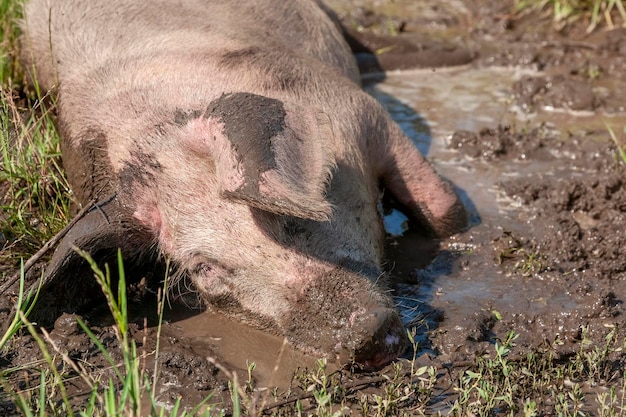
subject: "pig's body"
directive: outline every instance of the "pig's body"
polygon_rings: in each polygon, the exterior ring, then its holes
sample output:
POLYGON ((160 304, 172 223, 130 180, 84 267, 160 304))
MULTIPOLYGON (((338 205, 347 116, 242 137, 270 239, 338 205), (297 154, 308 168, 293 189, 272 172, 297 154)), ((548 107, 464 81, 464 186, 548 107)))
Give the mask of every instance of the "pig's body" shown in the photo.
POLYGON ((225 0, 221 1, 33 0, 27 5, 23 43, 25 61, 34 64, 39 82, 46 90, 58 85, 58 109, 65 167, 78 203, 98 202, 99 207, 85 216, 60 245, 47 271, 47 286, 59 280, 71 292, 75 282, 76 258, 70 248, 73 243, 97 254, 119 246, 127 257, 136 258, 157 248, 189 274, 198 290, 211 305, 251 323, 286 336, 296 346, 314 354, 356 359, 368 366, 379 366, 401 353, 405 334, 385 287, 381 265, 384 233, 377 209, 380 181, 431 231, 443 237, 465 226, 465 213, 450 185, 443 183, 376 101, 361 90, 356 66, 336 24, 314 0, 225 0))

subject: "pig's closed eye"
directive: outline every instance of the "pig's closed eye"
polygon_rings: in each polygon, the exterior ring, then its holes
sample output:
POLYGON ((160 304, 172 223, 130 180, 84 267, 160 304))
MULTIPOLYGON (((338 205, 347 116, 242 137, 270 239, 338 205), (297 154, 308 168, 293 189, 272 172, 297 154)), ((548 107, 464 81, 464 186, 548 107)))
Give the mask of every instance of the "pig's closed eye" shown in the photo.
POLYGON ((198 257, 197 261, 191 265, 193 265, 189 270, 190 273, 196 276, 202 276, 208 278, 215 278, 228 276, 233 274, 233 270, 222 265, 222 264, 215 260, 198 257))
POLYGON ((208 263, 204 262, 196 264, 193 268, 191 272, 195 275, 211 275, 214 269, 212 265, 208 263))

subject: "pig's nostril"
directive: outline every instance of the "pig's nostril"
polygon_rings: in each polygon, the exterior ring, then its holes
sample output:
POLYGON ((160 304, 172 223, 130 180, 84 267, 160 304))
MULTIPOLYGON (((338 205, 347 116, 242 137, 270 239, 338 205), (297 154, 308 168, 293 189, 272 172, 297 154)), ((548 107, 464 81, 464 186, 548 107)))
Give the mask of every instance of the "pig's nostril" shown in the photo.
POLYGON ((392 333, 388 333, 385 338, 385 344, 390 346, 393 345, 397 345, 401 343, 401 338, 396 334, 392 333))
POLYGON ((384 308, 372 310, 363 324, 365 332, 372 336, 365 339, 360 348, 355 351, 355 361, 368 369, 380 368, 395 359, 403 353, 407 345, 407 338, 405 330, 396 311, 392 309, 384 308))

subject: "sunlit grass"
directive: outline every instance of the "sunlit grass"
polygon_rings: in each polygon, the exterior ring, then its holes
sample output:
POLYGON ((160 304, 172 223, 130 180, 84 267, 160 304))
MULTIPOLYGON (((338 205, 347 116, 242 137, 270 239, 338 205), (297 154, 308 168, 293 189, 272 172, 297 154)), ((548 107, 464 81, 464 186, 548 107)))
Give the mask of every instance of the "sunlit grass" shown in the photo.
POLYGON ((626 13, 624 0, 515 0, 515 6, 517 11, 532 10, 550 10, 552 14, 554 23, 558 27, 562 27, 568 23, 583 16, 588 17, 589 21, 587 31, 591 32, 603 23, 609 28, 626 25, 626 13), (619 16, 619 21, 614 20, 614 16, 619 16))
POLYGON ((12 91, 1 89, 0 94, 0 205, 2 211, 0 218, 0 231, 10 245, 2 251, 0 258, 27 256, 33 253, 46 241, 56 234, 69 221, 70 201, 70 189, 60 162, 60 140, 53 122, 52 105, 44 104, 50 101, 43 98, 30 103, 34 107, 20 108, 12 91))
POLYGON ((26 257, 34 252, 69 221, 70 190, 60 165, 60 140, 54 124, 54 101, 35 86, 28 93, 24 92, 23 73, 17 61, 18 51, 19 21, 22 11, 22 2, 15 0, 0 0, 0 210, 0 232, 5 243, 0 254, 0 259, 26 257))
POLYGON ((616 147, 618 156, 625 165, 626 163, 626 126, 623 127, 622 132, 621 138, 618 138, 612 127, 606 123, 605 124, 610 136, 616 147))
MULTIPOLYGON (((27 317, 34 307, 38 293, 36 292, 26 292, 25 283, 24 279, 21 279, 19 283, 18 296, 16 304, 16 310, 22 312, 23 315, 27 317)), ((22 318, 19 314, 15 314, 7 329, 4 334, 0 336, 0 353, 3 351, 5 347, 11 339, 21 328, 23 324, 22 318)), ((23 278, 24 275, 24 267, 22 262, 20 271, 23 278)))
POLYGON ((13 84, 20 83, 22 78, 17 57, 17 39, 19 35, 18 20, 22 14, 22 1, 14 0, 0 0, 0 85, 5 87, 9 84, 13 84))
POLYGON ((587 328, 581 328, 583 337, 578 353, 563 360, 555 351, 560 342, 556 339, 553 345, 548 345, 516 358, 511 358, 511 351, 519 334, 510 331, 505 339, 494 344, 493 351, 477 358, 475 364, 462 372, 454 389, 459 394, 451 409, 453 416, 481 415, 524 416, 550 415, 569 416, 626 416, 624 382, 624 369, 617 373, 611 356, 622 352, 626 341, 617 339, 615 330, 608 331, 604 344, 595 346, 587 337, 587 328))

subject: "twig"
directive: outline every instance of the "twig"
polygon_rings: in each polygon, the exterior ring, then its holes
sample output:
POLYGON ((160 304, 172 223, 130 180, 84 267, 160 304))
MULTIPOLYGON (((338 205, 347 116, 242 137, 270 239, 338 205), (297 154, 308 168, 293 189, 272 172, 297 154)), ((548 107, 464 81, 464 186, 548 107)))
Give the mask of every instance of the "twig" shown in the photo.
MULTIPOLYGON (((75 217, 60 231, 41 247, 42 248, 29 258, 24 264, 23 272, 24 276, 28 270, 55 245, 66 235, 73 226, 93 208, 95 204, 95 200, 93 200, 79 211, 75 217)), ((2 294, 8 290, 12 285, 20 279, 22 271, 18 271, 1 286, 0 287, 0 294, 2 294)))
POLYGON ((559 42, 549 41, 540 42, 542 47, 555 47, 560 48, 564 46, 575 48, 581 48, 585 49, 596 50, 600 48, 596 45, 588 42, 580 41, 567 41, 559 42))
MULTIPOLYGON (((390 378, 384 374, 380 376, 372 377, 367 379, 355 381, 340 386, 346 391, 357 389, 363 386, 377 384, 388 380, 390 378)), ((314 396, 314 392, 304 392, 302 393, 288 398, 283 400, 277 401, 269 405, 262 408, 262 414, 272 409, 280 407, 297 401, 306 399, 310 398, 314 396)))

